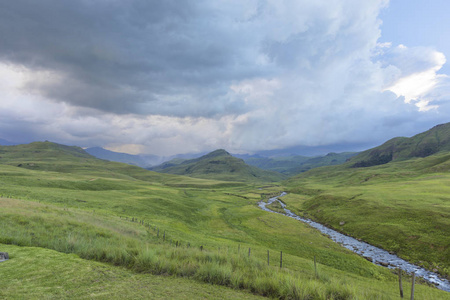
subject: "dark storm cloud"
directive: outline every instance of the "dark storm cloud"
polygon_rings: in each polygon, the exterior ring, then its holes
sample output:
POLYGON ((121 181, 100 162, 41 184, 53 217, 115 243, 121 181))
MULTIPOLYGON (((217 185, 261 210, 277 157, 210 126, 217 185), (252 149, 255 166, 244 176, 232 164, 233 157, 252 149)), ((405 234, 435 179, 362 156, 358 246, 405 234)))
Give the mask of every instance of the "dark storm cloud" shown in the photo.
MULTIPOLYGON (((225 25, 221 12, 212 10, 210 5, 201 1, 17 1, 4 1, 0 5, 0 60, 23 65, 34 70, 53 70, 52 78, 32 78, 24 88, 54 100, 116 113, 130 113, 179 115, 194 114, 200 110, 204 116, 221 113, 213 101, 226 94, 229 82, 255 73, 257 68, 239 45, 240 40, 239 33, 225 25), (180 104, 188 100, 192 102, 192 110, 180 104)), ((230 113, 243 109, 242 105, 227 105, 230 113)))

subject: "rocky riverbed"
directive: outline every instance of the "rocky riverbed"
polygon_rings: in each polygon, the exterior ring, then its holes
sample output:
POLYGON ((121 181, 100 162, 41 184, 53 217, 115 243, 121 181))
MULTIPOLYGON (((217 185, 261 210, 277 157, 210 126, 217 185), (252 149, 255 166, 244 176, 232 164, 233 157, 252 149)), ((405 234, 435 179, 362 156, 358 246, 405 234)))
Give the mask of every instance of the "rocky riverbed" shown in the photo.
POLYGON ((278 213, 308 224, 317 229, 328 236, 334 241, 340 244, 346 248, 362 256, 375 264, 390 268, 399 268, 409 273, 415 273, 415 275, 423 278, 427 281, 433 284, 438 288, 445 291, 450 292, 450 282, 437 274, 408 262, 387 251, 356 239, 345 235, 316 222, 298 216, 285 207, 287 206, 278 198, 288 194, 284 192, 278 196, 270 198, 267 202, 261 201, 257 205, 264 210, 269 212, 278 213), (284 213, 275 212, 266 206, 278 201, 284 211, 284 213))

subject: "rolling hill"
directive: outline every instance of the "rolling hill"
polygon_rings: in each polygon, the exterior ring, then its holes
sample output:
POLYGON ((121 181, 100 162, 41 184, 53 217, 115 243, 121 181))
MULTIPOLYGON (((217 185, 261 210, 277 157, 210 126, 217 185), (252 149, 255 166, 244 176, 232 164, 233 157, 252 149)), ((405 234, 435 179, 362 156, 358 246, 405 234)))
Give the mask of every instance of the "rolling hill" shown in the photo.
POLYGON ((416 157, 426 157, 441 151, 450 151, 450 123, 438 125, 427 131, 416 135, 410 138, 402 137, 394 138, 379 146, 365 151, 354 157, 351 161, 353 167, 367 167, 379 165, 394 161, 410 159, 416 157))
POLYGON ((297 155, 274 157, 250 156, 241 156, 247 164, 266 170, 275 171, 283 174, 289 176, 295 175, 318 167, 333 165, 343 164, 352 157, 358 154, 357 152, 345 152, 341 153, 330 153, 324 156, 307 157, 305 156, 297 155))
POLYGON ((158 172, 172 174, 182 175, 199 178, 214 179, 228 181, 248 181, 252 182, 257 181, 261 182, 263 181, 272 182, 279 181, 285 178, 282 174, 275 172, 267 171, 248 165, 242 160, 234 157, 223 149, 219 149, 203 156, 199 158, 174 162, 169 162, 149 169, 158 172))
POLYGON ((317 168, 291 178, 284 182, 292 194, 284 200, 288 207, 299 214, 309 217, 349 235, 360 238, 367 242, 381 247, 407 259, 450 278, 450 246, 448 237, 450 236, 450 176, 450 124, 446 123, 409 138, 395 138, 378 147, 363 152, 342 165, 317 168))
POLYGON ((31 170, 65 173, 70 174, 87 174, 103 176, 107 172, 109 177, 120 179, 138 180, 175 186, 187 186, 191 185, 209 187, 207 186, 224 185, 230 186, 230 182, 225 182, 209 180, 210 181, 194 178, 180 180, 180 176, 168 174, 163 174, 147 170, 143 168, 123 163, 115 162, 99 159, 89 154, 79 147, 75 146, 68 146, 47 141, 11 146, 0 146, 0 165, 3 164, 31 170))

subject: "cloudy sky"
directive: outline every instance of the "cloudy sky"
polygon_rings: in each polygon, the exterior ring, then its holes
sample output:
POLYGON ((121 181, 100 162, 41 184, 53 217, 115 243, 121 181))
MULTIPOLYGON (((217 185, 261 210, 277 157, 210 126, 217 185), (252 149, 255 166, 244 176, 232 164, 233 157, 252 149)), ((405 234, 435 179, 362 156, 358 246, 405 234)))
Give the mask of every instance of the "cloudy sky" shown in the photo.
POLYGON ((164 155, 201 152, 224 148, 235 154, 300 146, 332 148, 337 145, 348 150, 376 145, 395 136, 410 136, 450 120, 450 66, 446 61, 450 56, 450 21, 446 14, 450 9, 448 0, 415 1, 405 0, 217 0, 96 0, 13 0, 0 2, 0 139, 21 143, 43 140, 84 147, 99 146, 115 151, 164 155))

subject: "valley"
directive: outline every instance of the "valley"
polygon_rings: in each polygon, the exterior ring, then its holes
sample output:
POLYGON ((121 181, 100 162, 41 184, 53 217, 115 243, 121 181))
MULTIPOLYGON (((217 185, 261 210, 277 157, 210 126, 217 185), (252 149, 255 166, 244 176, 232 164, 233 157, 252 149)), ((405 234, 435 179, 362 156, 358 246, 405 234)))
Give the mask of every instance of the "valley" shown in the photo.
MULTIPOLYGON (((261 210, 257 203, 286 191, 290 193, 282 198, 288 209, 300 216, 310 218, 346 234, 378 246, 444 277, 449 277, 449 230, 450 226, 449 175, 450 157, 445 148, 425 157, 403 158, 386 163, 367 167, 354 167, 362 156, 356 155, 342 165, 319 167, 289 178, 261 177, 253 176, 267 173, 255 171, 250 178, 238 175, 241 170, 248 170, 243 162, 235 160, 221 150, 182 168, 192 170, 191 176, 159 173, 126 164, 97 159, 79 148, 45 142, 0 147, 0 251, 9 251, 10 259, 1 263, 0 275, 16 280, 24 275, 24 264, 44 255, 54 257, 48 268, 36 267, 31 272, 37 276, 26 278, 32 293, 25 297, 89 297, 96 294, 99 288, 114 284, 114 278, 123 278, 141 286, 158 285, 153 298, 189 298, 194 288, 205 298, 241 299, 261 296, 285 299, 398 299, 398 280, 396 271, 376 265, 334 242, 315 229, 293 219, 261 210), (86 268, 106 270, 93 276, 94 285, 80 282, 86 291, 75 290, 70 280, 57 281, 48 272, 65 267, 64 276, 78 280, 84 276, 70 264, 83 264, 86 268), (181 296, 166 293, 173 284, 179 285, 181 296)), ((418 277, 415 288, 415 299, 447 299, 449 293, 429 285, 418 277)), ((124 288, 120 298, 139 297, 147 291, 124 288)), ((16 298, 20 291, 13 288, 3 288, 0 293, 3 299, 16 298)), ((403 273, 405 292, 411 288, 410 274, 403 273)), ((112 295, 107 293, 97 297, 107 299, 112 295)))

